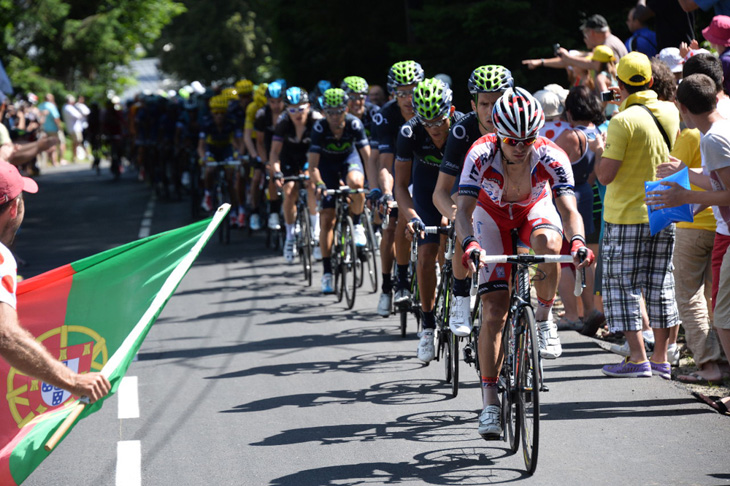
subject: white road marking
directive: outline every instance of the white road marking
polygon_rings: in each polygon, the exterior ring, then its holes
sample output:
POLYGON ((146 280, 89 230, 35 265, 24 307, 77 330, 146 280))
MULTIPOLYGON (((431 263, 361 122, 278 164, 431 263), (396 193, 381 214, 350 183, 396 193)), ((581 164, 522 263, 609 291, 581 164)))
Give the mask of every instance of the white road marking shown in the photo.
POLYGON ((140 413, 139 409, 138 390, 138 378, 135 376, 124 376, 121 381, 117 392, 118 400, 118 419, 130 419, 139 418, 140 413))
POLYGON ((141 441, 118 441, 117 456, 116 481, 116 486, 141 486, 141 441))
POLYGON ((138 238, 144 238, 150 236, 153 215, 154 215, 155 198, 154 193, 151 198, 143 215, 143 218, 140 227, 138 238))

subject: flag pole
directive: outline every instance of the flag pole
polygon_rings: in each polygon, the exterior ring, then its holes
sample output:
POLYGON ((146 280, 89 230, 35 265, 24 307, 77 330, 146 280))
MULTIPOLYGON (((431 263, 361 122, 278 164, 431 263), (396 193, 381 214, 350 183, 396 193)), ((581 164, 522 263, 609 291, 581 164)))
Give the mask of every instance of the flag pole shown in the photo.
POLYGON ((85 408, 87 403, 78 402, 75 407, 48 441, 43 448, 50 453, 53 450, 60 440, 70 428, 85 408))
MULTIPOLYGON (((201 237, 178 267, 170 276, 165 284, 177 285, 190 267, 200 251, 230 209, 230 204, 223 204, 217 210, 211 222, 201 237), (174 274, 176 278, 171 278, 174 274)), ((156 312, 164 303, 165 299, 158 303, 156 299, 137 325, 131 335, 127 337, 120 348, 125 350, 122 354, 118 350, 106 364, 101 372, 108 377, 118 364, 117 360, 126 354, 126 350, 132 346, 143 328, 142 324, 147 321, 148 314, 156 312)), ((47 442, 43 448, 49 452, 53 450, 60 440, 73 425, 88 403, 86 397, 82 397, 81 401, 76 404, 74 408, 47 442)))

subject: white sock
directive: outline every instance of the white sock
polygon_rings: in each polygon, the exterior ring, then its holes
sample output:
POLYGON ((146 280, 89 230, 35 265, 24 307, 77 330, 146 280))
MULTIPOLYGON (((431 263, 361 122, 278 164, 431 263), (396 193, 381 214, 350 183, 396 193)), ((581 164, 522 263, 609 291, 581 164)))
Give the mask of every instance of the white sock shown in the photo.
POLYGON ((315 241, 319 241, 320 231, 320 214, 316 212, 315 216, 310 214, 310 220, 312 231, 312 236, 315 241))
POLYGON ((286 223, 285 225, 286 227, 286 238, 287 240, 292 239, 294 239, 294 233, 295 225, 286 223))
POLYGON ((676 343, 672 343, 668 345, 668 351, 671 351, 677 348, 677 344, 676 343))

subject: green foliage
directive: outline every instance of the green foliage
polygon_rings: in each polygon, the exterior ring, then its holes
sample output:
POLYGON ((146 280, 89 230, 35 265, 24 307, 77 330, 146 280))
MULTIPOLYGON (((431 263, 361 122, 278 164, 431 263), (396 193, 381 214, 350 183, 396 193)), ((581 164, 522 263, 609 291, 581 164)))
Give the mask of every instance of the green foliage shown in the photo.
POLYGON ((159 37, 163 27, 184 10, 183 5, 170 0, 121 0, 110 2, 99 0, 38 0, 17 2, 2 0, 0 4, 0 17, 6 21, 1 28, 7 51, 8 74, 18 92, 33 91, 42 94, 50 91, 59 94, 69 91, 102 96, 109 89, 120 89, 124 80, 116 67, 126 65, 133 57, 137 46, 148 47, 159 37))
POLYGON ((205 84, 220 80, 235 80, 245 77, 257 82, 267 80, 278 74, 277 65, 270 51, 271 38, 268 33, 268 23, 257 14, 257 10, 265 12, 269 2, 252 0, 185 0, 187 12, 177 18, 165 29, 157 47, 163 70, 179 78, 191 81, 198 80, 205 84))

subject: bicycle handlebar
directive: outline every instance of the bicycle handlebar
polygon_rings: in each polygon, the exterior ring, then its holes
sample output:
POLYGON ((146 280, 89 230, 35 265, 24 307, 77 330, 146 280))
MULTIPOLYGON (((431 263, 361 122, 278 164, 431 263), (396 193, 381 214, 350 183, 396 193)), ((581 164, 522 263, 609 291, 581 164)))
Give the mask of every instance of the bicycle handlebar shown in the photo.
POLYGON ((238 159, 225 159, 227 160, 219 161, 207 161, 205 164, 206 167, 210 167, 231 166, 240 166, 242 162, 238 159))
POLYGON ((298 175, 294 176, 287 176, 280 179, 284 182, 302 182, 307 181, 310 179, 308 175, 298 175))
POLYGON ((446 226, 426 226, 421 230, 426 234, 434 234, 449 235, 452 227, 450 224, 446 226))
POLYGON ((342 186, 337 189, 328 189, 324 191, 326 195, 336 195, 341 196, 339 195, 360 194, 368 194, 370 190, 364 189, 353 189, 348 186, 342 186))
MULTIPOLYGON (((513 255, 482 255, 477 252, 473 252, 471 256, 478 269, 479 263, 490 264, 495 264, 506 263, 522 265, 530 265, 542 263, 573 263, 573 257, 570 255, 533 255, 529 254, 513 255)), ((580 272, 576 272, 574 295, 577 297, 581 295, 585 284, 585 268, 580 272)), ((477 285, 478 278, 473 278, 473 285, 477 285)))

